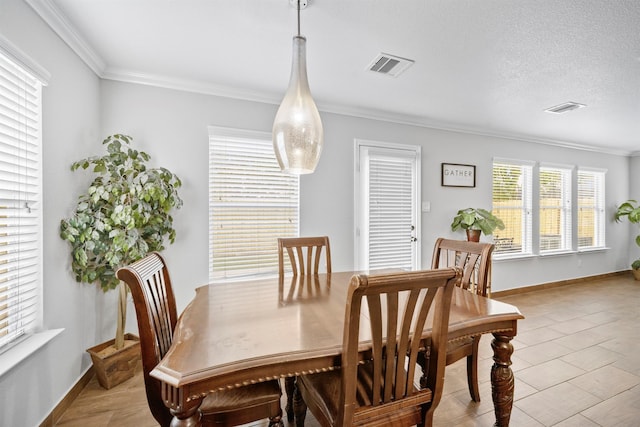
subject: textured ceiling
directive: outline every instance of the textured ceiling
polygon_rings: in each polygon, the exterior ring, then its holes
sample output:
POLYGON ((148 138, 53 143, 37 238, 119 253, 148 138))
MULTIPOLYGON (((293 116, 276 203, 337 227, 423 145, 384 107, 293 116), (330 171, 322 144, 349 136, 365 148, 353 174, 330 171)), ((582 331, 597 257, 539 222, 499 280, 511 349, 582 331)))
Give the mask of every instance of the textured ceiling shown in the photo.
MULTIPOLYGON (((640 149, 640 0, 313 0, 301 13, 301 33, 307 37, 307 63, 311 90, 321 112, 329 111, 435 127, 508 137, 630 155, 640 149), (397 78, 371 73, 366 68, 380 52, 415 60, 415 64, 397 78), (544 109, 569 101, 581 103, 588 107, 560 115, 545 113, 544 109)), ((141 82, 279 104, 288 83, 291 59, 292 36, 296 33, 296 11, 284 0, 27 0, 102 78, 141 82)))

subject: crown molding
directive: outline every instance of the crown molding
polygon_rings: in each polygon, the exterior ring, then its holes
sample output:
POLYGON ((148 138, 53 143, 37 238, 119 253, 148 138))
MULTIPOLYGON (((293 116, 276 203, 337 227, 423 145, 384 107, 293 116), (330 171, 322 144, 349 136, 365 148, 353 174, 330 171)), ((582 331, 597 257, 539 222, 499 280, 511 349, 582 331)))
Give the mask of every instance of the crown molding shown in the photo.
POLYGON ((272 104, 279 104, 282 98, 283 94, 271 94, 223 85, 218 85, 203 81, 176 78, 168 76, 140 72, 122 69, 111 68, 107 68, 101 77, 106 80, 110 80, 158 87, 176 90, 243 100, 272 104))
POLYGON ((104 71, 106 67, 106 63, 85 41, 78 33, 76 29, 70 24, 65 16, 51 0, 25 0, 31 7, 52 29, 87 65, 98 77, 102 77, 104 71))
MULTIPOLYGON (((393 123, 409 125, 432 129, 526 142, 612 155, 623 156, 632 156, 631 152, 623 150, 610 149, 572 142, 541 138, 521 134, 489 131, 485 129, 471 127, 456 123, 447 123, 435 121, 421 117, 328 103, 324 103, 316 99, 317 108, 324 112, 393 123)), ((283 94, 269 94, 262 92, 224 86, 184 79, 180 79, 119 69, 109 69, 103 74, 102 78, 116 81, 146 85, 242 100, 279 105, 283 94)), ((636 152, 639 156, 640 152, 636 152)))

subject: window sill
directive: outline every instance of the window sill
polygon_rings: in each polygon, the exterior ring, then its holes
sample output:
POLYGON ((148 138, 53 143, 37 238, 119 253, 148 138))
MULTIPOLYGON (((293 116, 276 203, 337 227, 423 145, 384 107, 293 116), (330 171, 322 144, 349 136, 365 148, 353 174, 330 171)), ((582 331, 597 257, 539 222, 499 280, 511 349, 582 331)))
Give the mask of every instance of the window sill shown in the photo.
POLYGON ((603 252, 611 249, 608 247, 594 247, 592 248, 587 248, 579 249, 578 252, 579 254, 586 253, 603 252))
POLYGON ((523 254, 506 254, 502 255, 496 254, 494 252, 493 259, 495 261, 506 261, 521 260, 525 260, 535 258, 537 257, 537 255, 529 253, 523 254))
POLYGON ((63 329, 53 329, 33 334, 0 355, 0 378, 2 376, 42 347, 62 332, 65 330, 63 329))
POLYGON ((557 250, 553 251, 548 251, 542 252, 538 255, 541 257, 562 256, 573 255, 577 253, 576 251, 570 250, 557 250))

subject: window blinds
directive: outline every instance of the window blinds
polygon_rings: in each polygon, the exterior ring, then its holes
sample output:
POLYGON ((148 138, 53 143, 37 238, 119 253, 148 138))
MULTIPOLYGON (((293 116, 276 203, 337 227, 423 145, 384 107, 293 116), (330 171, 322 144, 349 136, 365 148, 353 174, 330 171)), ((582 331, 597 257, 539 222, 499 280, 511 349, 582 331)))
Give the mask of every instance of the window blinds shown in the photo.
POLYGON ((38 321, 40 300, 41 182, 40 174, 41 82, 20 66, 0 53, 0 350, 16 339, 34 330, 38 321))
POLYGON ((388 267, 413 269, 412 231, 415 226, 413 198, 413 184, 416 172, 414 156, 402 157, 398 155, 387 155, 380 153, 370 152, 368 160, 369 184, 368 188, 369 252, 369 269, 390 268, 388 267))
POLYGON ((605 246, 605 216, 604 185, 605 173, 601 171, 579 170, 577 175, 578 183, 577 187, 578 195, 577 199, 578 207, 578 249, 600 248, 605 246))
POLYGON ((539 170, 539 224, 540 252, 566 250, 571 250, 572 229, 571 216, 572 209, 571 180, 571 169, 566 168, 541 166, 539 170))
POLYGON ((277 237, 297 237, 299 228, 299 177, 285 174, 281 171, 274 154, 270 135, 265 133, 239 131, 219 128, 210 128, 209 149, 209 214, 210 280, 216 280, 278 272, 277 237))
POLYGON ((500 254, 527 254, 532 252, 532 173, 533 169, 532 165, 520 163, 503 161, 494 161, 492 171, 492 213, 504 221, 505 230, 495 230, 494 235, 495 253, 500 254))

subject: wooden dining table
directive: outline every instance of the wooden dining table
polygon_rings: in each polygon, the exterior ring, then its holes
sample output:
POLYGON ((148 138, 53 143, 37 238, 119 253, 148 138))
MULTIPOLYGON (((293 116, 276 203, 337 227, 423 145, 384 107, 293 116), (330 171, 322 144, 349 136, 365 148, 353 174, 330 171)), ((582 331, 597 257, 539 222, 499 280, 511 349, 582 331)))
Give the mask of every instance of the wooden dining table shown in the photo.
MULTIPOLYGON (((225 283, 213 283, 196 289, 196 295, 182 313, 175 329, 172 346, 150 375, 161 381, 164 402, 174 415, 173 426, 200 426, 197 408, 206 395, 217 391, 263 381, 325 371, 339 368, 348 284, 353 275, 368 272, 334 272, 311 276, 287 277, 283 280, 275 277, 225 283)), ((524 318, 516 307, 457 288, 452 301, 448 337, 449 342, 480 334, 493 333, 494 362, 491 372, 492 396, 494 404, 497 426, 508 426, 513 402, 514 378, 510 365, 513 348, 510 342, 517 332, 517 321, 524 318)), ((425 330, 423 334, 427 338, 431 331, 425 330)), ((366 340, 361 344, 366 351, 366 340)))

